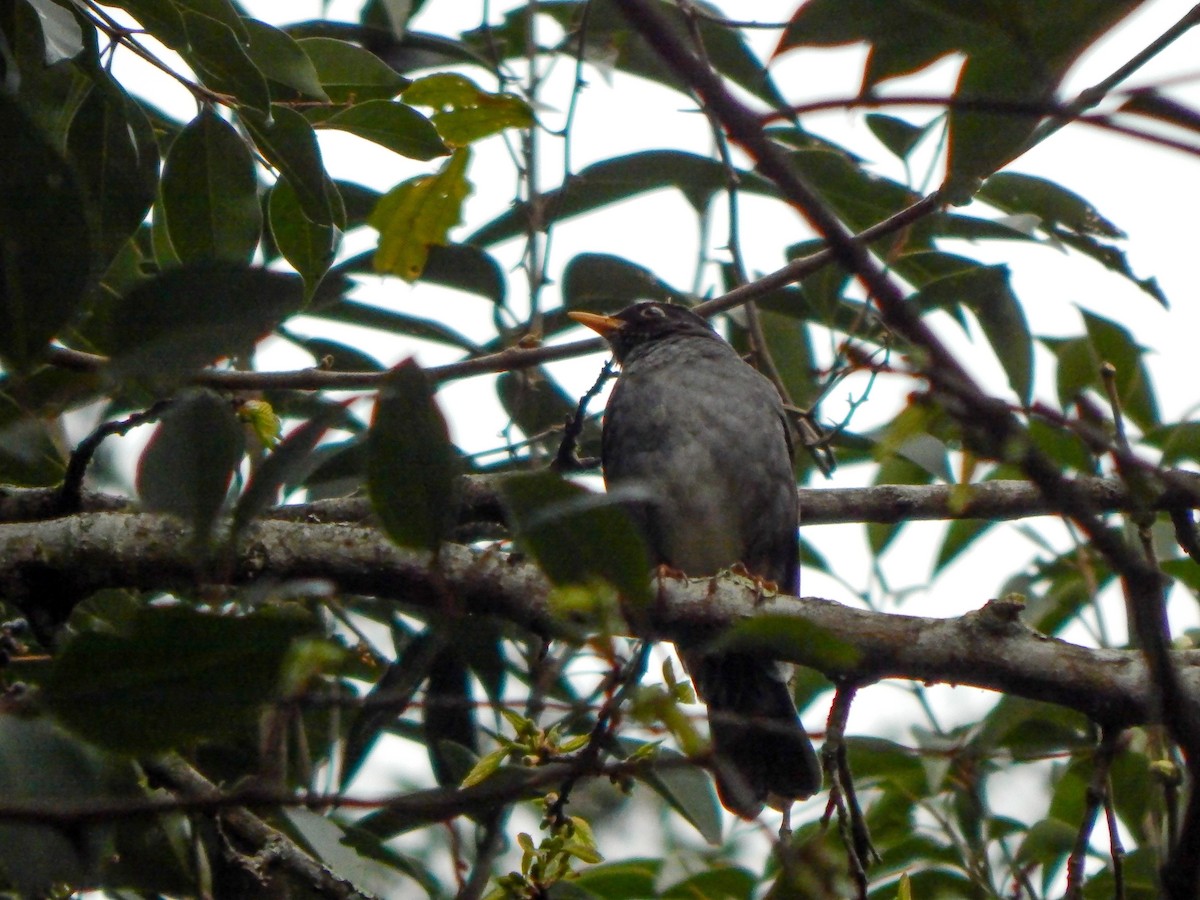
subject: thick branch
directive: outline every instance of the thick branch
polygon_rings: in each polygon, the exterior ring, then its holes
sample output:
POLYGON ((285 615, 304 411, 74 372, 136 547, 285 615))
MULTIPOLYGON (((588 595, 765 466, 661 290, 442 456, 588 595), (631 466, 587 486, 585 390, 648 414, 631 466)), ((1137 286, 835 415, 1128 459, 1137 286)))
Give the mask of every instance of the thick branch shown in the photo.
MULTIPOLYGON (((655 609, 636 614, 643 636, 670 639, 712 632, 748 615, 785 615, 820 627, 830 640, 855 648, 851 659, 823 660, 797 646, 776 648, 784 658, 820 669, 831 677, 866 683, 886 677, 976 686, 1069 706, 1100 722, 1120 726, 1154 721, 1155 690, 1140 653, 1089 649, 1040 635, 1017 623, 1013 604, 992 604, 975 613, 946 620, 869 612, 822 599, 781 596, 765 600, 742 578, 662 582, 655 609)), ((588 626, 559 617, 550 604, 550 587, 535 566, 510 555, 447 544, 440 553, 441 573, 436 579, 429 571, 430 555, 397 549, 375 530, 364 526, 266 522, 251 526, 230 563, 230 580, 243 584, 268 575, 272 580, 328 579, 346 591, 388 597, 434 614, 443 611, 447 585, 467 613, 497 616, 544 634, 584 634, 588 626)), ((97 513, 22 525, 0 525, 0 593, 23 609, 43 602, 47 585, 80 596, 108 587, 195 591, 195 560, 187 553, 183 528, 168 518, 143 514, 97 513)), ((1189 704, 1200 698, 1200 652, 1173 653, 1189 704)))

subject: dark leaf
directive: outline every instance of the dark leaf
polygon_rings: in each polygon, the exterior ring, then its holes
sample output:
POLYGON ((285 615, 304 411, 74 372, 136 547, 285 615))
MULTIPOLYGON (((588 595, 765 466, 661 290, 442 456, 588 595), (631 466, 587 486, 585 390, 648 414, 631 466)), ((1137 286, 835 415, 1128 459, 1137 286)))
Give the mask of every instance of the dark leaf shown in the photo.
POLYGON ((181 50, 187 46, 188 34, 184 24, 182 10, 175 3, 164 3, 159 0, 116 0, 111 5, 126 10, 152 35, 172 49, 181 50))
POLYGON ((411 107, 399 102, 383 100, 370 100, 351 107, 323 120, 319 127, 342 130, 377 144, 411 159, 428 160, 447 155, 450 151, 438 135, 438 131, 430 120, 411 107))
POLYGON ((270 107, 270 93, 265 77, 248 55, 245 47, 246 33, 239 17, 234 17, 238 27, 231 27, 232 22, 219 20, 184 8, 182 14, 188 37, 186 47, 179 48, 181 54, 196 71, 205 85, 213 90, 237 99, 242 108, 248 107, 265 113, 270 107))
POLYGON ((346 41, 323 37, 300 38, 299 44, 312 61, 324 90, 334 103, 353 103, 376 99, 390 100, 400 93, 410 82, 367 50, 346 41))
POLYGON ((457 463, 444 418, 437 406, 428 380, 415 362, 408 360, 396 368, 377 400, 368 439, 367 484, 375 511, 388 534, 398 545, 435 551, 457 513, 455 502, 457 463))
POLYGON ((251 60, 269 81, 291 89, 301 96, 324 101, 330 100, 323 88, 315 67, 303 48, 290 36, 277 28, 256 19, 242 19, 249 39, 247 50, 251 60))
MULTIPOLYGON (((103 803, 106 797, 101 758, 94 750, 65 733, 46 719, 7 714, 0 716, 0 793, 7 803, 37 805, 51 808, 63 804, 103 803)), ((59 884, 94 883, 107 848, 110 827, 102 824, 79 824, 63 829, 51 825, 0 821, 0 870, 9 886, 25 897, 50 896, 59 884)))
POLYGON ((726 900, 750 900, 754 897, 759 880, 753 873, 743 868, 728 865, 715 867, 691 876, 666 888, 659 896, 664 900, 691 900, 698 897, 726 900))
POLYGON ((311 125, 298 113, 284 106, 276 105, 271 107, 269 116, 247 109, 239 110, 240 117, 263 156, 288 180, 308 218, 318 225, 343 227, 344 218, 336 188, 326 173, 317 139, 311 125))
MULTIPOLYGON (((627 155, 592 164, 571 177, 564 188, 548 191, 539 199, 545 210, 544 226, 647 192, 669 187, 679 189, 691 205, 699 211, 704 209, 713 195, 727 186, 728 174, 720 162, 711 158, 676 150, 652 150, 627 155)), ((528 227, 529 211, 527 204, 520 203, 476 230, 468 239, 469 243, 487 246, 524 234, 528 227)), ((777 190, 772 183, 752 172, 738 171, 739 187, 751 193, 775 195, 777 190)))
POLYGON ((412 879, 434 900, 442 895, 438 883, 432 874, 417 860, 399 854, 368 833, 329 816, 301 808, 285 809, 288 823, 299 833, 307 847, 311 847, 319 860, 347 884, 353 884, 360 895, 385 897, 397 891, 396 872, 412 879))
POLYGON ((0 359, 6 367, 25 371, 37 361, 50 341, 76 315, 88 284, 91 241, 85 217, 83 198, 72 170, 47 142, 16 101, 0 91, 0 201, 0 359))
POLYGON ((181 396, 172 404, 140 458, 137 475, 138 494, 144 506, 151 511, 171 513, 190 525, 198 542, 206 539, 224 503, 233 475, 240 463, 244 448, 244 433, 227 400, 208 391, 195 391, 181 396))
POLYGON ((436 779, 440 785, 452 787, 459 785, 471 768, 478 750, 477 728, 474 703, 471 693, 470 672, 456 646, 452 642, 438 653, 432 661, 426 688, 424 713, 422 720, 426 747, 436 779))
POLYGON ((0 484, 32 487, 56 485, 61 480, 65 470, 64 460, 47 423, 23 409, 6 393, 0 393, 0 484))
POLYGON ((202 739, 235 735, 254 725, 263 705, 275 698, 285 658, 294 639, 312 630, 308 621, 271 612, 238 617, 202 614, 183 607, 150 607, 142 609, 125 631, 89 632, 75 636, 56 660, 41 695, 46 707, 71 729, 99 745, 122 753, 144 754, 182 747, 202 739))
MULTIPOLYGON (((527 437, 540 436, 552 431, 552 445, 557 443, 557 439, 569 417, 573 416, 577 406, 577 400, 567 395, 542 367, 504 372, 497 381, 497 392, 506 412, 527 437)), ((599 424, 590 419, 585 424, 581 442, 592 448, 584 454, 599 450, 599 424)))
POLYGON ((781 38, 777 54, 802 46, 831 46, 864 41, 870 46, 861 89, 867 93, 881 81, 919 71, 953 52, 966 56, 956 91, 957 99, 987 103, 1027 105, 1030 111, 960 107, 950 110, 950 185, 964 201, 982 179, 1022 152, 1042 117, 1037 107, 1052 97, 1062 75, 1084 50, 1137 6, 1139 0, 1091 0, 1070 4, 1012 4, 999 11, 989 6, 964 4, 945 0, 920 5, 879 3, 868 0, 813 0, 798 8, 781 38))
POLYGON ((429 254, 419 281, 442 285, 486 297, 497 304, 503 304, 506 293, 506 283, 503 270, 495 259, 483 250, 470 245, 449 243, 430 245, 429 254))
POLYGON ((357 775, 379 736, 407 710, 420 687, 428 677, 439 654, 446 646, 443 635, 427 632, 410 641, 399 655, 396 661, 389 666, 367 694, 365 703, 350 724, 345 739, 341 772, 341 785, 344 790, 357 775))
MULTIPOLYGON (((690 91, 651 45, 637 32, 611 3, 585 3, 578 0, 542 0, 534 12, 539 15, 553 17, 567 33, 565 43, 570 52, 576 53, 582 38, 584 59, 597 67, 603 73, 615 68, 685 92, 690 91)), ((785 102, 759 58, 747 44, 741 31, 724 24, 722 11, 713 4, 701 2, 694 5, 699 13, 689 19, 672 3, 655 0, 651 5, 664 16, 670 29, 689 46, 694 42, 693 26, 703 44, 707 61, 723 76, 774 108, 784 107, 785 102)), ((466 33, 463 38, 485 59, 523 57, 526 52, 525 36, 528 32, 530 8, 519 7, 504 17, 503 23, 466 33)))
POLYGON ((155 198, 158 185, 159 152, 152 127, 141 107, 113 82, 105 80, 97 83, 73 119, 68 139, 68 152, 87 198, 96 259, 101 268, 106 268, 122 246, 143 222, 155 198))
POLYGON ((598 579, 608 582, 623 596, 639 602, 648 602, 650 597, 649 560, 644 546, 621 502, 622 498, 592 493, 550 472, 509 476, 503 481, 500 490, 517 530, 517 541, 536 559, 548 578, 556 584, 586 586, 598 579))
MULTIPOLYGON (((603 898, 633 898, 658 897, 656 883, 666 860, 644 858, 603 863, 589 867, 578 873, 578 877, 573 880, 573 884, 595 896, 603 898)), ((688 894, 690 898, 709 896, 704 894, 688 894)))
POLYGON ((962 304, 974 314, 1007 376, 1010 386, 1022 404, 1030 403, 1033 384, 1033 354, 1032 337, 1019 300, 1012 291, 1008 266, 978 266, 931 282, 923 287, 915 302, 924 307, 938 307, 956 303, 962 304))
POLYGON ((1034 214, 1046 225, 1056 225, 1082 235, 1091 235, 1108 238, 1124 238, 1124 233, 1099 213, 1097 209, 1080 196, 1057 184, 1044 178, 1012 172, 1000 172, 988 178, 979 192, 978 198, 1010 214, 1034 214))
POLYGON ((332 263, 341 239, 341 231, 333 225, 324 225, 314 222, 305 214, 295 190, 286 176, 281 175, 269 193, 268 211, 272 237, 280 254, 303 277, 306 297, 310 298, 332 263))
POLYGON ((898 118, 882 114, 869 114, 864 117, 868 127, 877 139, 894 155, 904 161, 937 120, 923 127, 917 126, 898 118))
POLYGON ((301 309, 303 298, 301 282, 296 276, 267 270, 227 265, 194 265, 167 272, 136 287, 116 303, 111 315, 111 333, 108 340, 112 355, 112 369, 115 377, 139 376, 169 377, 248 349, 287 316, 301 309))
POLYGON ((248 264, 257 248, 262 228, 262 218, 254 161, 242 137, 212 110, 205 110, 177 136, 167 156, 162 177, 162 204, 167 232, 176 256, 183 262, 223 261, 248 264))
POLYGON ((675 288, 655 276, 649 269, 613 255, 594 253, 581 253, 571 259, 565 267, 562 277, 562 293, 564 306, 568 309, 606 313, 615 312, 640 299, 648 299, 666 301, 677 300, 687 293, 675 288))
MULTIPOLYGON (((720 843, 722 831, 721 811, 712 781, 706 772, 693 766, 681 766, 682 755, 669 748, 661 747, 656 750, 656 758, 666 764, 638 775, 638 779, 656 792, 674 809, 689 822, 708 843, 715 845, 720 843)), ((628 756, 642 746, 642 742, 620 737, 618 743, 628 756)))

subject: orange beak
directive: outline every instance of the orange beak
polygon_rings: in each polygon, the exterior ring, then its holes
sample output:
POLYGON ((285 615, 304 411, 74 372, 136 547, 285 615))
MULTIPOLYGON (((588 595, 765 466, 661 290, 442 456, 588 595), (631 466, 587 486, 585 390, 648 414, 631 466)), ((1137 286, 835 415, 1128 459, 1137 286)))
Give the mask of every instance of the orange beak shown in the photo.
POLYGON ((606 339, 619 330, 627 323, 615 317, 597 314, 571 311, 567 313, 569 318, 591 329, 606 339))

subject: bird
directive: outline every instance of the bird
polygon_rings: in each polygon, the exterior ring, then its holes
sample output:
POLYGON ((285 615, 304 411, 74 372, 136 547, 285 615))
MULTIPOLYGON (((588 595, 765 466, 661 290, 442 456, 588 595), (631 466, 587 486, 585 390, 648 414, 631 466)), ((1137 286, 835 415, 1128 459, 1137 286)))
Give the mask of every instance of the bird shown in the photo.
MULTIPOLYGON (((601 462, 607 490, 620 489, 637 498, 626 504, 654 563, 701 578, 741 564, 748 573, 794 594, 799 591, 798 497, 795 484, 792 443, 782 401, 773 384, 739 356, 705 319, 681 304, 641 300, 610 316, 572 310, 568 316, 605 337, 620 371, 602 418, 601 462)), ((724 808, 745 819, 756 818, 768 803, 778 808, 815 794, 822 786, 821 766, 799 718, 788 682, 789 668, 757 653, 709 650, 699 641, 677 643, 681 658, 707 708, 717 791, 724 808)))

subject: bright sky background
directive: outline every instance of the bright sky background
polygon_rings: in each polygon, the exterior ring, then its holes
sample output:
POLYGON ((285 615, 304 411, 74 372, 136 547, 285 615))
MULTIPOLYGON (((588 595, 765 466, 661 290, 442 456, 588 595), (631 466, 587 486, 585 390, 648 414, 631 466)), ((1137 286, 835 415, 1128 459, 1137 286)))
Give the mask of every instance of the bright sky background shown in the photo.
MULTIPOLYGON (((1200 310, 1195 270, 1199 235, 1200 159, 1083 125, 1069 126, 1013 164, 1011 170, 1044 176, 1079 193, 1130 236, 1125 247, 1138 277, 1156 276, 1171 303, 1169 310, 1097 264, 1049 248, 994 242, 959 249, 966 255, 1009 266, 1035 335, 1077 334, 1083 329, 1076 309, 1084 307, 1122 323, 1155 352, 1149 359, 1166 421, 1192 416, 1199 397, 1194 369, 1200 310)), ((571 143, 573 168, 638 149, 672 146, 704 153, 712 147, 707 125, 682 95, 616 74, 611 81, 589 68, 571 143)), ((647 196, 556 226, 550 265, 554 272, 578 252, 609 252, 632 259, 679 287, 690 286, 698 244, 691 213, 678 194, 647 196)), ((901 612, 945 617, 978 607, 999 592, 1003 576, 1040 552, 1019 523, 1003 525, 988 537, 987 555, 966 554, 928 590, 923 589, 944 525, 918 522, 888 551, 883 568, 891 588, 914 588, 901 612)), ((1100 80, 1189 11, 1192 0, 1150 0, 1075 66, 1060 94, 1065 98, 1100 80)), ((864 52, 857 48, 790 53, 771 67, 784 94, 797 102, 851 95, 858 89, 864 52)), ((488 302, 390 278, 363 286, 362 296, 416 315, 443 318, 472 337, 488 337, 488 302)), ((471 452, 497 447, 506 421, 486 378, 451 383, 438 394, 459 443, 471 452)), ((320 140, 331 173, 383 190, 432 166, 403 159, 351 136, 325 131, 320 140)), ((742 229, 749 268, 762 274, 783 265, 782 247, 811 235, 806 225, 781 205, 744 197, 742 229)), ((459 238, 508 204, 516 191, 512 166, 500 138, 480 145, 470 174, 475 186, 459 238)), ((1193 32, 1177 42, 1133 77, 1130 87, 1170 83, 1172 96, 1200 109, 1200 34, 1193 32)), ((907 723, 920 718, 903 685, 881 685, 860 694, 850 728, 905 740, 907 723)), ((804 126, 852 148, 890 177, 906 180, 905 172, 861 124, 861 112, 828 112, 805 119, 804 126)), ((858 590, 873 583, 861 526, 825 526, 804 533, 858 590)), ((485 4, 468 0, 431 0, 410 25, 416 30, 450 33, 478 24, 485 4)), ((323 16, 357 19, 358 2, 245 2, 246 7, 267 21, 323 16)), ((994 701, 994 694, 938 686, 946 725, 974 719, 994 701)), ((913 384, 896 380, 880 386, 853 423, 858 431, 887 421, 913 384)), ((940 330, 985 383, 1002 392, 1005 381, 994 361, 946 321, 940 330)), ((561 63, 547 82, 539 115, 552 128, 559 128, 570 97, 573 70, 561 63)), ((423 365, 450 361, 454 355, 434 346, 366 345, 359 334, 351 338, 389 364, 415 351, 423 365)), ((721 4, 733 16, 775 22, 786 21, 796 4, 779 0, 732 3, 721 4)), ((900 88, 906 92, 948 91, 957 65, 948 59, 900 88)), ((553 365, 570 390, 580 394, 592 383, 601 358, 553 365)), ((146 83, 158 103, 185 119, 195 114, 191 98, 175 85, 146 83)), ((547 136, 542 139, 544 188, 554 188, 563 178, 561 140, 547 136)), ((804 592, 851 603, 847 588, 826 578, 805 576, 804 592)), ((1176 628, 1197 623, 1195 598, 1176 595, 1170 609, 1176 628)), ((117 75, 136 85, 152 77, 121 53, 117 75)), ((1054 398, 1048 354, 1039 354, 1038 396, 1054 398)), ((830 420, 841 419, 853 381, 828 400, 823 410, 830 420)), ((303 355, 277 352, 263 358, 281 369, 310 365, 303 355)), ((862 483, 867 470, 844 468, 828 484, 846 486, 862 483)), ((344 256, 374 246, 374 231, 349 237, 344 256)), ((767 56, 779 36, 774 30, 751 33, 754 46, 767 56)), ((495 251, 504 265, 516 265, 522 247, 512 240, 495 251)), ((1038 528, 1061 548, 1069 545, 1064 525, 1038 528)), ((932 188, 941 174, 916 168, 912 184, 932 188)), ((886 111, 919 123, 933 116, 931 109, 886 111)), ((810 730, 821 729, 824 709, 805 714, 810 730)), ((492 22, 517 2, 491 2, 492 22)), ((1031 815, 1026 794, 1013 812, 1026 819, 1031 815)), ((725 240, 719 214, 713 232, 714 248, 725 240)), ((519 298, 524 280, 515 276, 512 295, 519 298)), ((333 337, 325 322, 313 327, 333 337)), ((1068 636, 1087 643, 1081 630, 1068 636)))

